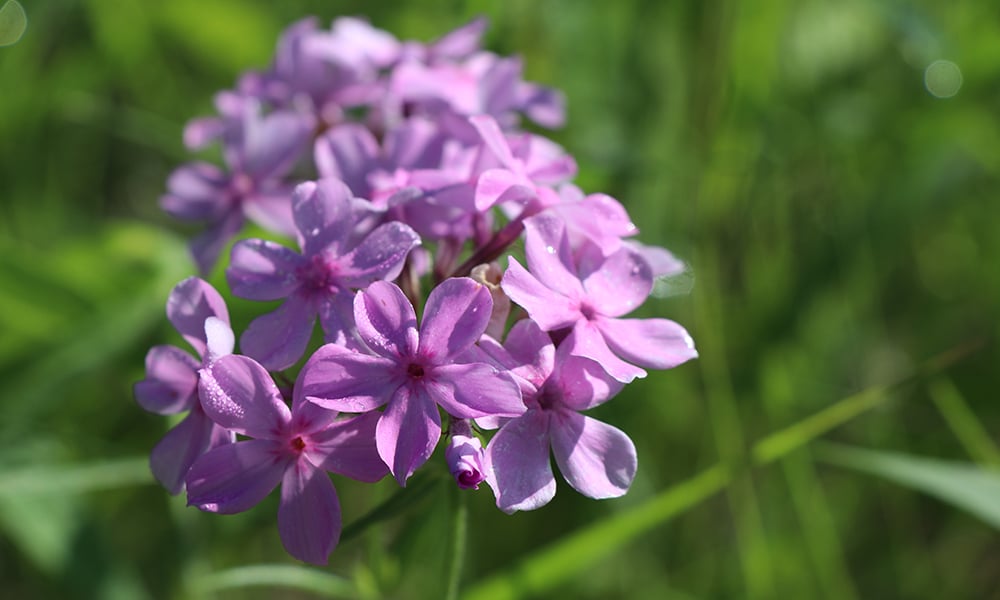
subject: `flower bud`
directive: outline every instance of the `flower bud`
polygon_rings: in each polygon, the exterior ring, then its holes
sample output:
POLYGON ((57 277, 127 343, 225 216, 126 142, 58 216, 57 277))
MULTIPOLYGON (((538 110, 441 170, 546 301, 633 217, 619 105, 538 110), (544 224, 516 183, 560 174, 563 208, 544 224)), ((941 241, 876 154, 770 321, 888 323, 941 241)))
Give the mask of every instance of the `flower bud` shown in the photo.
POLYGON ((467 420, 452 420, 451 431, 445 453, 445 457, 450 471, 460 489, 478 489, 479 484, 486 480, 483 465, 484 452, 480 440, 472 435, 471 428, 467 420))

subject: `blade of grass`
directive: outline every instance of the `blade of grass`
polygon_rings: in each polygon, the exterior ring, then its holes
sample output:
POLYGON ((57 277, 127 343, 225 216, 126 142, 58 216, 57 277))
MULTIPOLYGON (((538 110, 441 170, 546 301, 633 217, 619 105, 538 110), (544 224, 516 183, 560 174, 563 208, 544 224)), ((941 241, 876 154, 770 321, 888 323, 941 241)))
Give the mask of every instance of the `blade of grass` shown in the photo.
POLYGON ((61 466, 40 466, 24 467, 0 473, 0 496, 20 496, 38 494, 63 494, 88 492, 134 485, 145 485, 153 483, 146 457, 111 460, 93 463, 61 466))
POLYGON ((359 535, 369 527, 377 523, 403 513, 408 512, 419 506, 420 502, 431 492, 442 479, 438 474, 422 473, 410 479, 406 487, 401 489, 392 496, 358 519, 346 526, 341 533, 340 544, 359 535))
POLYGON ((824 410, 765 438, 752 447, 750 464, 734 465, 718 464, 658 494, 632 509, 578 530, 530 554, 510 569, 488 578, 469 590, 463 597, 467 600, 504 600, 544 594, 616 551, 636 537, 666 522, 724 489, 736 474, 751 467, 767 465, 797 449, 832 429, 888 401, 892 391, 922 376, 935 373, 951 365, 980 347, 984 341, 977 340, 954 348, 927 361, 909 375, 890 385, 879 386, 845 398, 824 410))
POLYGON ((455 487, 452 494, 456 496, 455 503, 455 510, 452 516, 452 535, 450 547, 450 557, 448 577, 448 586, 446 596, 446 600, 458 600, 467 542, 467 522, 468 518, 467 495, 455 487))
POLYGON ((980 464, 1000 468, 1000 450, 972 411, 959 391, 949 378, 939 377, 929 381, 928 391, 935 405, 950 428, 971 458, 980 464))
POLYGON ((249 587, 274 587, 299 590, 309 592, 325 598, 356 598, 357 592, 352 582, 345 578, 316 569, 296 565, 263 564, 244 566, 221 571, 198 578, 191 583, 194 592, 199 593, 239 589, 249 587))
POLYGON ((824 462, 877 476, 909 488, 925 493, 974 515, 996 529, 1000 529, 1000 505, 996 502, 1000 494, 1000 471, 979 467, 971 463, 926 458, 891 452, 870 450, 826 442, 817 445, 817 454, 824 462))

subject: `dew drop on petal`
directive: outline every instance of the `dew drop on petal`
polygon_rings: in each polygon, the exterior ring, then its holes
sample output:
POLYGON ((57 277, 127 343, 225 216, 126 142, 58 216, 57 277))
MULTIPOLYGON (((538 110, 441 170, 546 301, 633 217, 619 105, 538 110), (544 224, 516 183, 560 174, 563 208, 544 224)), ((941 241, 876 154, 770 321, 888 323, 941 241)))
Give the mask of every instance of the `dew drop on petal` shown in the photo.
POLYGON ((547 246, 546 247, 546 252, 550 254, 554 254, 556 253, 556 249, 553 246, 549 245, 547 246))

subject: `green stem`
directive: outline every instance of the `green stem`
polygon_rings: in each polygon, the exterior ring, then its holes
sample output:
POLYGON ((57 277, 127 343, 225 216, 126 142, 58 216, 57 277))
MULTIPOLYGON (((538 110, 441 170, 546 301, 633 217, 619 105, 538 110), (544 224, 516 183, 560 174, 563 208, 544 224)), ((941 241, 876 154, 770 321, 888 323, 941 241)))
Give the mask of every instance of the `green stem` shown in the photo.
POLYGON ((458 600, 467 542, 467 526, 468 512, 466 495, 456 487, 456 504, 453 519, 451 551, 451 558, 448 571, 448 586, 445 600, 458 600))

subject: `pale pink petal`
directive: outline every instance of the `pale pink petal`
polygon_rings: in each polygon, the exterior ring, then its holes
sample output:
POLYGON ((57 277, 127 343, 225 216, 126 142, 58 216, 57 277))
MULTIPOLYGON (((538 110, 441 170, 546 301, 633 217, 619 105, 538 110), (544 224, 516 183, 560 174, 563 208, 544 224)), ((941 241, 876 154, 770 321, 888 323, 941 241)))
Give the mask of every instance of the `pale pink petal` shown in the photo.
POLYGON ((294 402, 313 402, 327 409, 341 412, 356 413, 368 412, 388 402, 397 387, 402 384, 402 376, 395 362, 387 358, 359 353, 334 344, 327 344, 318 349, 303 366, 295 385, 294 402))
POLYGON ((255 223, 272 232, 291 237, 295 237, 296 231, 292 209, 292 188, 282 183, 268 189, 259 189, 243 198, 242 209, 245 216, 255 223))
POLYGON ((578 299, 583 295, 583 286, 576 274, 564 222, 553 216, 543 213, 525 220, 525 231, 526 235, 525 250, 528 267, 532 274, 547 287, 569 298, 578 299))
POLYGON ((483 114, 470 117, 469 121, 481 136, 483 141, 504 167, 514 170, 520 167, 520 163, 514 157, 505 136, 494 118, 488 115, 483 114))
POLYGON ((602 333, 592 321, 580 321, 574 327, 571 333, 560 345, 567 345, 567 351, 573 354, 593 359, 602 366, 607 373, 620 382, 628 383, 637 378, 642 378, 646 376, 646 370, 624 361, 612 352, 602 333))
POLYGON ((547 383, 547 391, 551 394, 556 394, 561 405, 577 411, 586 410, 601 404, 620 392, 624 384, 610 376, 598 362, 588 358, 569 354, 571 348, 567 346, 560 346, 555 370, 547 383))
POLYGON ((504 347, 517 364, 509 369, 515 374, 533 383, 536 387, 540 387, 550 375, 554 367, 555 353, 555 347, 549 335, 540 329, 538 325, 531 319, 522 319, 512 326, 504 343, 504 347))
POLYGON ((146 378, 135 384, 133 392, 137 402, 144 410, 158 414, 173 414, 190 409, 197 402, 198 372, 200 364, 186 352, 173 346, 155 346, 149 350, 145 358, 146 378))
POLYGON ((275 242, 261 239, 250 239, 237 242, 232 248, 229 268, 226 269, 226 279, 234 295, 251 300, 266 301, 281 299, 290 295, 301 285, 295 272, 306 262, 299 254, 275 242))
POLYGON ((507 169, 489 169, 481 174, 476 183, 474 204, 477 211, 483 212, 496 204, 508 201, 525 201, 533 198, 537 195, 534 187, 529 180, 507 169))
POLYGON ((626 434, 616 428, 586 416, 570 411, 560 411, 552 417, 551 431, 553 453, 560 470, 567 482, 582 495, 597 499, 619 497, 627 492, 635 476, 637 460, 634 444, 626 434))
POLYGON ((410 302, 396 285, 388 282, 375 281, 365 290, 357 294, 354 301, 355 322, 362 340, 375 352, 389 358, 409 357, 415 355, 419 342, 415 312, 410 302))
MULTIPOLYGON (((611 317, 617 317, 631 312, 639 307, 650 294, 653 284, 652 272, 647 262, 640 255, 623 248, 607 257, 595 260, 593 265, 587 265, 586 274, 583 283, 590 303, 600 314, 611 317)), ((590 246, 594 253, 601 253, 596 247, 590 246)), ((581 261, 581 275, 585 271, 581 261)))
POLYGON ((513 302, 524 308, 543 331, 550 331, 572 325, 581 318, 578 302, 550 289, 520 265, 515 258, 509 257, 509 266, 503 277, 501 285, 504 291, 513 302))
POLYGON ((555 496, 556 484, 551 467, 549 455, 549 415, 544 411, 530 411, 523 416, 507 423, 494 436, 486 448, 487 480, 494 492, 498 508, 509 514, 521 510, 534 510, 548 503, 555 496))
POLYGON ((658 369, 667 369, 675 367, 698 356, 693 340, 683 327, 672 321, 665 319, 601 319, 596 320, 596 325, 603 335, 608 345, 614 353, 626 360, 644 367, 658 369))
POLYGON ((257 438, 278 439, 290 421, 290 412, 269 373, 260 365, 248 357, 240 355, 230 355, 221 358, 208 368, 201 371, 199 390, 202 407, 211 419, 220 425, 235 432, 257 438))
POLYGON ((341 528, 341 509, 335 489, 327 474, 300 459, 288 468, 282 479, 281 496, 278 513, 278 527, 283 546, 292 556, 302 561, 318 565, 325 565, 340 536, 341 528))
POLYGON ((425 381, 427 394, 450 414, 462 418, 476 418, 490 415, 505 416, 516 416, 522 414, 525 410, 520 388, 514 380, 505 373, 485 363, 471 363, 469 364, 453 364, 434 367, 425 381))
POLYGON ((240 348, 243 353, 255 359, 270 370, 278 371, 286 369, 296 363, 303 355, 313 331, 317 314, 317 310, 314 302, 298 294, 293 294, 277 309, 253 320, 240 338, 240 348))
POLYGON ((687 267, 683 261, 677 258, 668 250, 662 247, 642 244, 633 240, 628 240, 625 243, 631 250, 641 255, 650 265, 654 278, 669 277, 681 274, 685 271, 687 267))
POLYGON ((217 447, 198 458, 188 472, 186 479, 189 506, 195 506, 204 511, 225 514, 238 513, 247 510, 260 502, 279 484, 290 460, 280 455, 278 443, 268 440, 247 440, 217 447))
POLYGON ((376 430, 376 441, 379 454, 399 484, 405 486, 406 481, 415 470, 425 463, 433 452, 439 440, 441 429, 437 404, 418 389, 411 390, 407 385, 398 388, 379 420, 376 430))
POLYGON ((309 459, 319 468, 360 481, 373 482, 380 480, 390 471, 380 457, 375 443, 377 424, 381 416, 378 412, 373 411, 357 417, 339 420, 323 430, 312 434, 310 438, 316 446, 314 450, 309 451, 309 459))
POLYGON ((447 279, 431 291, 425 305, 419 337, 419 355, 438 364, 446 362, 470 347, 482 336, 489 321, 492 310, 492 297, 485 286, 467 277, 447 279))
POLYGON ((168 318, 177 330, 201 357, 206 352, 205 321, 208 317, 217 317, 229 324, 229 317, 225 302, 221 296, 209 283, 196 277, 189 277, 176 285, 169 296, 166 310, 168 318))
POLYGON ((209 317, 205 322, 205 331, 207 342, 207 348, 203 362, 207 366, 222 357, 233 353, 235 345, 235 336, 233 331, 229 324, 216 317, 209 317))
POLYGON ((482 36, 489 23, 484 17, 478 17, 466 24, 445 34, 430 44, 429 49, 432 55, 437 58, 461 59, 467 56, 479 48, 482 36))

